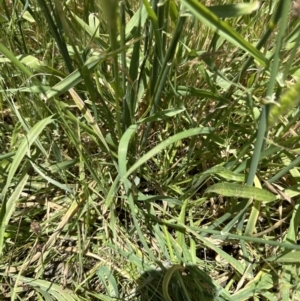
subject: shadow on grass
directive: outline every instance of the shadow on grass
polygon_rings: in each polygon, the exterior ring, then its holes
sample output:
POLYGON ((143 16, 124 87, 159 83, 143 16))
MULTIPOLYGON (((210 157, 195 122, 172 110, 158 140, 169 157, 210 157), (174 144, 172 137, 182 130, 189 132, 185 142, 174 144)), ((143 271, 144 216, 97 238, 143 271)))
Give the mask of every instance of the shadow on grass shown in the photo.
POLYGON ((139 278, 135 297, 129 298, 126 300, 135 301, 135 300, 142 301, 150 300, 153 301, 195 301, 199 300, 204 301, 211 301, 216 300, 219 289, 213 284, 212 279, 197 267, 198 266, 190 265, 185 267, 184 271, 177 271, 171 274, 165 272, 154 270, 148 271, 139 278), (167 291, 168 297, 163 291, 163 286, 167 285, 167 291))

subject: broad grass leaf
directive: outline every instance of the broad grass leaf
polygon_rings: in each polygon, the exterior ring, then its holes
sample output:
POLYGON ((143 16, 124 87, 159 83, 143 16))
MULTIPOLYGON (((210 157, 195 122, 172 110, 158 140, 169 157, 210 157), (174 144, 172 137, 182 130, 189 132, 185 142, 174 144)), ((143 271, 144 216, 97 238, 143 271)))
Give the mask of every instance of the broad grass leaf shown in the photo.
POLYGON ((257 0, 253 2, 249 3, 240 3, 227 5, 213 6, 208 7, 211 12, 212 12, 220 18, 229 18, 234 17, 251 14, 259 8, 260 4, 257 0))
POLYGON ((122 137, 119 146, 118 154, 119 162, 121 181, 123 181, 132 173, 143 164, 150 159, 167 147, 172 144, 180 140, 191 137, 197 135, 207 135, 213 133, 214 129, 206 127, 201 127, 187 130, 174 135, 160 143, 147 153, 144 155, 134 164, 127 170, 126 164, 127 160, 126 159, 129 142, 131 137, 136 130, 138 125, 134 125, 129 128, 122 137))
POLYGON ((137 11, 126 25, 126 27, 125 34, 127 39, 131 33, 135 30, 134 29, 138 27, 139 23, 140 23, 142 27, 145 23, 147 19, 148 13, 147 15, 147 10, 145 6, 143 6, 138 10, 137 11))
POLYGON ((82 20, 82 19, 78 17, 73 13, 71 12, 73 16, 73 17, 78 23, 85 32, 91 37, 93 37, 93 39, 94 43, 99 44, 102 48, 107 49, 109 48, 109 46, 100 36, 98 31, 98 27, 96 27, 90 24, 89 25, 82 20))
POLYGON ((111 269, 110 269, 106 266, 101 266, 97 271, 97 275, 104 286, 106 290, 106 294, 110 296, 111 297, 118 298, 118 286, 115 278, 112 273, 111 269))
MULTIPOLYGON (((18 201, 20 196, 22 192, 24 187, 27 183, 29 176, 28 174, 25 174, 22 179, 21 178, 18 184, 15 188, 14 191, 9 198, 6 203, 6 212, 4 217, 2 221, 1 230, 0 230, 2 233, 2 230, 5 231, 13 213, 16 206, 17 201, 18 201)), ((1 234, 0 236, 1 238, 1 234)))
POLYGON ((130 141, 130 140, 132 136, 136 131, 138 127, 137 125, 131 125, 126 131, 121 138, 119 145, 118 154, 119 167, 119 171, 120 177, 124 176, 126 174, 127 168, 127 154, 130 141))
MULTIPOLYGON (((274 287, 274 277, 277 277, 273 275, 272 271, 266 270, 262 270, 262 271, 258 273, 254 279, 250 281, 247 285, 236 293, 231 296, 231 299, 234 300, 238 301, 249 300, 261 292, 267 291, 269 289, 273 287, 274 287)), ((262 300, 259 297, 258 300, 262 300)))
MULTIPOLYGON (((79 84, 83 79, 82 78, 79 70, 76 70, 63 79, 49 90, 46 93, 46 99, 50 99, 53 97, 58 96, 79 84)), ((100 55, 101 56, 95 56, 91 57, 86 61, 85 66, 88 70, 92 70, 96 65, 104 59, 104 56, 100 55)))
MULTIPOLYGON (((230 255, 226 252, 220 248, 210 239, 204 237, 200 235, 190 227, 188 226, 186 226, 187 231, 191 232, 197 239, 201 240, 206 247, 213 250, 218 254, 224 259, 225 259, 227 263, 233 267, 238 273, 243 274, 245 269, 245 268, 241 262, 230 255)), ((197 230, 199 229, 193 228, 197 230)), ((227 234, 225 235, 229 235, 231 234, 227 234)))
POLYGON ((38 292, 41 296, 38 295, 37 298, 38 296, 37 300, 53 301, 53 299, 50 294, 46 291, 42 290, 38 288, 36 288, 37 294, 38 292), (43 297, 44 299, 41 298, 43 297))
POLYGON ((39 169, 37 165, 31 162, 31 164, 35 171, 43 178, 49 183, 51 183, 55 186, 62 190, 67 192, 73 194, 73 192, 69 187, 64 184, 61 183, 45 174, 41 169, 39 169))
POLYGON ((184 86, 178 86, 177 89, 177 93, 183 96, 192 96, 206 98, 215 100, 219 101, 223 103, 229 103, 228 99, 227 99, 216 93, 214 93, 208 90, 200 89, 192 87, 184 86))
MULTIPOLYGON (((149 266, 149 261, 145 261, 143 257, 141 255, 139 258, 139 253, 135 253, 134 248, 133 250, 129 244, 127 244, 127 248, 122 248, 115 244, 107 242, 105 245, 113 250, 118 254, 122 256, 126 261, 129 264, 136 267, 139 271, 149 271, 153 269, 153 268, 150 264, 149 266)), ((125 270, 123 276, 128 279, 131 277, 125 270)))
POLYGON ((27 152, 31 146, 36 140, 38 136, 39 136, 46 126, 54 121, 53 116, 49 116, 49 117, 42 120, 33 126, 21 143, 13 160, 7 179, 6 185, 2 193, 2 198, 4 199, 8 188, 11 184, 13 178, 21 162, 25 156, 27 152))
MULTIPOLYGON (((254 233, 256 224, 258 220, 261 207, 261 202, 257 200, 254 200, 254 202, 252 202, 252 207, 250 215, 248 219, 247 223, 244 234, 250 236, 254 233)), ((256 188, 262 189, 262 187, 260 181, 256 175, 254 179, 254 184, 256 188)))
POLYGON ((159 121, 164 120, 168 118, 173 117, 185 111, 187 109, 183 108, 179 108, 181 109, 167 109, 156 113, 148 117, 141 119, 143 120, 138 121, 138 124, 150 122, 159 121))
POLYGON ((90 292, 90 294, 89 295, 94 297, 95 298, 91 300, 95 300, 108 301, 116 301, 120 299, 118 299, 109 297, 103 294, 99 293, 90 292))
POLYGON ((285 263, 299 263, 300 261, 300 251, 291 251, 281 256, 276 259, 276 262, 285 263))
MULTIPOLYGON (((19 275, 10 275, 10 277, 16 280, 22 285, 27 285, 32 288, 37 290, 41 293, 42 290, 48 294, 46 294, 49 298, 49 294, 55 298, 54 300, 63 301, 78 301, 80 300, 78 296, 72 291, 66 288, 64 288, 60 285, 48 281, 26 277, 19 275)), ((7 277, 7 273, 0 273, 1 276, 6 277, 7 277)))
POLYGON ((52 76, 56 75, 56 76, 60 77, 64 77, 66 75, 65 74, 49 66, 45 63, 42 61, 31 55, 21 55, 23 56, 17 56, 17 58, 21 60, 19 61, 34 71, 39 72, 47 73, 52 76))
POLYGON ((238 174, 229 170, 224 167, 220 166, 216 166, 212 168, 209 168, 211 169, 205 171, 203 174, 216 175, 217 175, 227 180, 238 182, 244 182, 245 180, 245 175, 241 174, 238 174))
POLYGON ((248 42, 236 31, 227 23, 221 20, 208 8, 204 5, 198 1, 194 0, 181 0, 180 2, 184 4, 193 15, 208 26, 214 29, 222 37, 238 47, 244 50, 251 55, 258 61, 259 61, 262 66, 267 67, 269 63, 265 56, 252 45, 248 42))
POLYGON ((30 70, 25 67, 24 64, 21 63, 20 60, 15 57, 4 45, 0 43, 0 51, 4 56, 10 60, 12 64, 22 72, 28 77, 34 76, 33 75, 30 70))
POLYGON ((36 22, 35 20, 32 16, 28 11, 25 11, 23 15, 22 14, 22 18, 26 20, 31 23, 35 23, 36 22))
POLYGON ((248 198, 248 199, 252 198, 256 200, 268 203, 268 202, 272 202, 276 200, 276 196, 270 192, 259 188, 246 185, 242 185, 233 183, 220 183, 210 186, 205 192, 205 194, 211 193, 215 193, 221 195, 231 197, 244 198, 248 198))

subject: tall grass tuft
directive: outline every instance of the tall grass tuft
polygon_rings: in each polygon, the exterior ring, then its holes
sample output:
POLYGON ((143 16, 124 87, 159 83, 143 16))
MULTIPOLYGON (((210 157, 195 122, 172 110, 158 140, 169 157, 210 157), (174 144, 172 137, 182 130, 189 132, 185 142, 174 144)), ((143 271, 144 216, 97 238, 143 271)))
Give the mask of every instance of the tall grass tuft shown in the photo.
POLYGON ((1 91, 0 106, 0 188, 0 298, 7 300, 188 300, 299 300, 299 178, 299 47, 298 1, 271 0, 250 2, 178 0, 66 1, 37 0, 39 1, 1 2, 0 21, 2 33, 0 40, 1 91))

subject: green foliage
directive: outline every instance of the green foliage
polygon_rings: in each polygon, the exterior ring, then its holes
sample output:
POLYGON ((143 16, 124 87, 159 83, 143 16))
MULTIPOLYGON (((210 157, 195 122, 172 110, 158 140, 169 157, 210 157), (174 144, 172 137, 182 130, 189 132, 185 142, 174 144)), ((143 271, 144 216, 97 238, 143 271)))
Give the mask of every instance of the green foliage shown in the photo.
POLYGON ((15 2, 3 1, 0 6, 0 67, 0 144, 0 299, 75 300, 299 300, 298 226, 300 222, 299 193, 299 98, 300 82, 298 78, 300 33, 296 18, 290 15, 290 2, 284 0, 252 2, 177 0, 71 1, 40 0, 15 2))

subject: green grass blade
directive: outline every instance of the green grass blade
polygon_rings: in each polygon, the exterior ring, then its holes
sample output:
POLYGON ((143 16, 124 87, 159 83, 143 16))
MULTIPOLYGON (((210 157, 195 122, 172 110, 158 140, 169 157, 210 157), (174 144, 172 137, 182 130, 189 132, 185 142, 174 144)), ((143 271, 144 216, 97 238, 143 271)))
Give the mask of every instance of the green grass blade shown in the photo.
MULTIPOLYGON (((300 250, 300 245, 294 244, 287 242, 280 242, 272 240, 263 239, 250 236, 234 234, 226 232, 213 230, 208 229, 200 227, 191 227, 184 225, 181 224, 175 225, 171 223, 165 223, 169 226, 172 227, 177 228, 181 227, 182 229, 187 231, 193 234, 193 236, 196 232, 212 234, 211 238, 215 239, 219 239, 223 240, 232 239, 242 240, 260 244, 274 246, 289 250, 300 250)), ((272 260, 270 259, 271 261, 275 259, 276 258, 272 258, 272 260)))
POLYGON ((180 2, 184 4, 193 14, 195 16, 204 23, 212 28, 219 33, 219 35, 240 48, 244 50, 255 58, 264 67, 268 67, 269 63, 265 56, 249 43, 239 34, 234 30, 225 22, 221 20, 206 7, 198 1, 194 0, 181 0, 180 2))
POLYGON ((117 39, 118 35, 118 27, 120 19, 118 15, 118 0, 105 1, 107 0, 102 0, 101 3, 105 17, 107 22, 111 45, 111 49, 114 53, 112 54, 113 58, 113 66, 115 86, 115 94, 116 116, 116 122, 118 137, 120 138, 122 134, 121 125, 121 112, 120 99, 124 96, 120 92, 119 73, 120 69, 119 67, 118 54, 114 52, 118 50, 118 43, 117 39))
MULTIPOLYGON (((33 288, 37 288, 41 290, 43 290, 47 292, 54 297, 59 301, 75 301, 80 300, 75 294, 75 293, 70 290, 66 289, 64 289, 60 286, 54 283, 48 281, 37 279, 26 277, 19 275, 10 275, 11 278, 16 279, 25 284, 28 285, 33 288)), ((1 275, 5 276, 1 272, 0 275, 1 275)))
MULTIPOLYGON (((77 70, 72 73, 63 79, 49 90, 46 93, 46 97, 49 101, 52 97, 56 97, 74 87, 78 84, 83 80, 79 71, 80 70, 77 70)), ((88 60, 85 65, 86 65, 87 69, 91 71, 96 65, 104 59, 104 57, 102 56, 96 56, 98 57, 93 57, 88 60)))
POLYGON ((120 169, 121 181, 125 180, 125 179, 139 167, 147 161, 153 157, 161 151, 166 148, 170 145, 180 140, 197 135, 206 135, 211 133, 215 130, 212 128, 198 128, 187 130, 170 137, 153 148, 153 149, 143 156, 132 166, 125 172, 127 168, 123 165, 126 164, 126 153, 126 146, 129 142, 129 135, 131 136, 136 129, 136 126, 130 129, 130 130, 123 140, 120 141, 119 153, 119 157, 122 156, 123 160, 121 160, 120 164, 120 169))
POLYGON ((0 52, 12 62, 15 67, 16 67, 28 77, 28 78, 33 76, 33 75, 30 71, 30 70, 25 67, 10 51, 1 43, 0 44, 0 52))
POLYGON ((283 254, 285 255, 279 256, 276 260, 276 262, 285 263, 300 263, 300 251, 290 251, 290 252, 283 254))
MULTIPOLYGON (((136 104, 138 100, 137 96, 139 88, 139 79, 140 57, 140 48, 141 46, 139 37, 141 34, 141 27, 139 23, 136 29, 135 35, 138 39, 134 44, 132 52, 132 55, 130 63, 129 72, 130 81, 127 81, 127 88, 125 82, 125 71, 123 74, 123 83, 124 81, 123 88, 126 93, 126 99, 123 103, 123 110, 122 114, 123 130, 124 132, 134 121, 134 117, 136 108, 136 104)), ((122 68, 126 71, 126 59, 125 57, 126 53, 124 53, 122 59, 122 68)))
POLYGON ((85 32, 89 34, 89 36, 93 38, 93 42, 100 45, 103 49, 107 50, 109 47, 109 46, 105 41, 105 40, 101 38, 99 34, 98 27, 96 27, 96 28, 88 24, 83 20, 71 12, 75 21, 78 22, 78 23, 85 32))
POLYGON ((158 18, 156 14, 150 5, 148 1, 144 0, 143 1, 144 7, 146 8, 148 15, 152 23, 153 27, 154 37, 155 35, 156 48, 158 57, 157 57, 160 62, 164 61, 163 60, 164 55, 163 54, 162 42, 159 25, 158 22, 158 18))
POLYGON ((49 183, 51 183, 55 186, 62 190, 72 194, 74 193, 72 189, 71 189, 66 185, 61 183, 47 175, 40 169, 39 169, 37 165, 32 162, 31 161, 32 166, 37 173, 49 183))
POLYGON ((219 183, 213 185, 206 189, 205 194, 212 193, 216 193, 224 196, 242 198, 250 199, 252 198, 259 201, 268 203, 269 202, 273 202, 276 200, 276 196, 274 195, 270 192, 263 189, 258 189, 260 188, 250 186, 237 184, 233 183, 219 183))
MULTIPOLYGON (((255 144, 254 152, 252 157, 249 174, 247 180, 247 185, 252 185, 254 179, 258 164, 260 155, 263 148, 264 139, 266 134, 267 129, 267 125, 269 113, 269 105, 265 105, 262 111, 259 125, 257 133, 257 138, 255 144)), ((274 89, 276 81, 276 77, 278 72, 280 60, 280 53, 282 45, 282 41, 284 37, 288 19, 287 18, 289 9, 289 5, 286 1, 283 5, 284 10, 282 15, 284 19, 281 22, 280 30, 278 35, 277 40, 274 57, 274 61, 271 68, 271 76, 269 82, 267 92, 267 96, 266 94, 267 99, 272 99, 272 96, 274 89)))
MULTIPOLYGON (((5 215, 1 223, 0 236, 0 240, 4 235, 4 231, 5 231, 11 217, 12 217, 16 204, 19 199, 25 185, 27 184, 29 176, 28 174, 24 174, 17 186, 15 187, 14 191, 11 195, 7 200, 6 205, 6 210, 5 215)), ((0 241, 0 253, 2 253, 2 249, 1 240, 0 241)))
MULTIPOLYGON (((183 28, 186 18, 184 17, 180 17, 177 21, 176 28, 165 57, 156 63, 160 66, 160 72, 159 69, 154 63, 151 85, 152 84, 151 88, 153 88, 153 92, 152 96, 153 102, 151 105, 151 109, 150 113, 153 114, 155 113, 160 101, 162 93, 166 84, 168 75, 171 68, 171 62, 173 61, 177 45, 178 45, 180 37, 182 33, 183 28)), ((144 144, 148 138, 148 136, 151 126, 151 122, 147 124, 143 139, 142 144, 144 144)))
POLYGON ((74 71, 71 58, 70 57, 65 40, 62 33, 63 29, 60 21, 58 17, 56 12, 52 10, 52 5, 49 10, 49 8, 48 4, 43 0, 38 0, 38 2, 40 6, 41 7, 47 21, 47 25, 48 25, 55 40, 59 48, 61 54, 68 69, 70 73, 74 71))
POLYGON ((259 9, 260 4, 257 0, 253 2, 249 3, 241 3, 225 5, 211 6, 208 7, 211 12, 220 18, 228 18, 240 16, 244 15, 248 15, 254 12, 258 9, 259 9))
MULTIPOLYGON (((31 129, 23 140, 19 147, 15 156, 14 157, 7 179, 5 187, 2 192, 1 196, 2 200, 4 200, 6 196, 7 191, 12 182, 12 180, 16 172, 27 152, 40 134, 48 124, 52 123, 54 121, 53 116, 50 116, 40 121, 31 129)), ((1 213, 4 209, 4 205, 1 210, 1 213)))
POLYGON ((9 171, 4 188, 1 194, 2 204, 0 214, 1 227, 0 228, 0 252, 2 255, 3 249, 3 243, 4 237, 3 237, 5 229, 5 222, 7 222, 6 214, 7 206, 6 193, 7 195, 8 190, 12 183, 13 178, 22 161, 26 155, 32 144, 35 142, 37 138, 47 125, 54 121, 53 116, 44 119, 37 123, 29 132, 23 140, 19 147, 11 165, 9 171))
POLYGON ((144 26, 148 16, 146 6, 142 5, 141 6, 138 10, 137 10, 129 21, 126 25, 126 31, 125 29, 126 38, 128 39, 132 37, 132 33, 136 30, 134 29, 139 26, 139 23, 142 26, 144 26))
POLYGON ((217 175, 225 179, 226 180, 228 180, 236 182, 244 182, 245 180, 245 175, 240 174, 233 172, 228 169, 221 166, 215 166, 211 168, 202 173, 204 175, 217 175))

